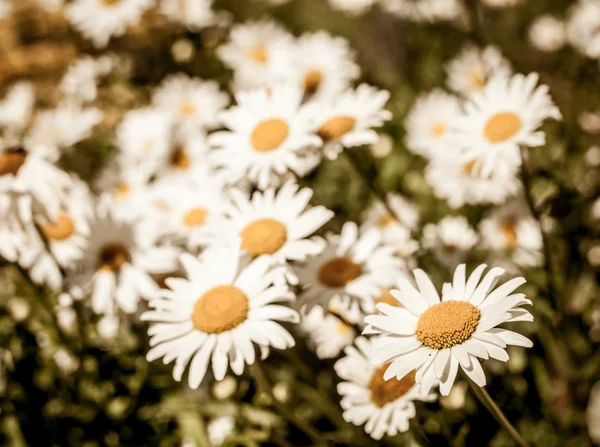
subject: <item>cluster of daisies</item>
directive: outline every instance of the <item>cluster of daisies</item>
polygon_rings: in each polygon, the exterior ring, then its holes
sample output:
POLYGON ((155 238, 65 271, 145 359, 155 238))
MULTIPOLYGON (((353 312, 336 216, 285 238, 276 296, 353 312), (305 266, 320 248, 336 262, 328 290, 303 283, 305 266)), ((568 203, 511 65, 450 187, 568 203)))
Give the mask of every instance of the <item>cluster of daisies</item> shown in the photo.
MULTIPOLYGON (((454 275, 439 291, 425 272, 416 268, 415 254, 421 245, 414 237, 420 214, 405 198, 394 194, 369 209, 362 223, 346 222, 337 233, 324 232, 334 212, 311 203, 312 190, 297 183, 326 159, 336 159, 346 148, 378 143, 377 128, 392 117, 385 107, 390 93, 366 84, 356 85, 361 73, 347 40, 320 31, 296 37, 274 22, 264 20, 232 26, 228 41, 218 48, 217 55, 233 73, 230 96, 217 82, 179 74, 168 75, 152 92, 148 106, 126 112, 108 143, 116 147, 113 156, 91 186, 60 167, 62 159, 107 119, 97 103, 98 85, 115 71, 127 75, 127 63, 113 55, 80 58, 68 69, 58 87, 62 98, 55 108, 34 112, 35 92, 30 83, 13 84, 0 103, 0 257, 20 265, 34 282, 61 292, 59 307, 68 309, 74 300, 84 300, 100 318, 99 330, 114 337, 126 315, 149 323, 150 346, 146 359, 173 365, 173 377, 195 389, 209 377, 222 381, 229 369, 240 376, 247 366, 267 358, 271 349, 290 349, 304 336, 320 358, 341 358, 335 363, 344 418, 377 438, 406 431, 420 401, 431 401, 450 392, 460 369, 480 387, 487 383, 480 361, 490 359, 508 361, 507 345, 530 347, 528 338, 497 325, 534 318, 523 306, 532 304, 517 288, 525 282, 520 276, 496 286, 505 269, 479 266, 468 276, 462 257, 480 239, 464 217, 449 216, 425 228, 422 244, 433 251, 454 275)), ((537 223, 517 199, 522 148, 544 145, 543 120, 561 118, 544 85, 539 87, 537 75, 515 75, 497 49, 468 47, 448 64, 448 92, 437 90, 419 98, 406 122, 406 146, 429 161, 426 176, 436 194, 455 208, 468 204, 503 203, 480 223, 490 249, 511 250, 517 264, 539 263, 541 238, 537 223)), ((147 0, 76 0, 68 4, 67 18, 99 47, 134 24, 154 2, 147 0)), ((166 15, 179 16, 189 26, 202 26, 211 21, 210 2, 163 2, 159 6, 166 15)))

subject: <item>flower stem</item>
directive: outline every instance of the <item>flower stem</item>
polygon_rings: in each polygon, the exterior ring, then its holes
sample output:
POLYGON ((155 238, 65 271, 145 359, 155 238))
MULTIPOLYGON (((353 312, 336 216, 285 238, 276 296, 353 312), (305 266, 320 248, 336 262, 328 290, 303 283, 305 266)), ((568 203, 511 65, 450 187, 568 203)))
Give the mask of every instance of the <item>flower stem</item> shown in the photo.
POLYGON ((506 430, 517 445, 521 447, 529 447, 529 443, 526 442, 518 432, 515 427, 511 424, 502 411, 484 388, 479 386, 469 379, 468 381, 471 388, 479 400, 494 417, 501 427, 506 430))
POLYGON ((312 441, 314 445, 324 445, 325 443, 324 439, 320 432, 315 429, 309 424, 297 416, 284 405, 275 398, 273 394, 271 385, 261 366, 259 361, 255 361, 255 363, 250 366, 250 372, 257 384, 259 390, 267 394, 273 404, 283 417, 304 432, 312 441))

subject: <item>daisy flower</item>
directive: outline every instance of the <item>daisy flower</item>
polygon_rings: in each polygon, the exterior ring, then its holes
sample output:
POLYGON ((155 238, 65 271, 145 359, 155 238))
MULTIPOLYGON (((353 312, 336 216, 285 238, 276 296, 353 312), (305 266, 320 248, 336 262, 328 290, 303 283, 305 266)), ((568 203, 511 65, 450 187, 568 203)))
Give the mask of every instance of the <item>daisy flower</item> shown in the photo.
POLYGON ((22 225, 14 211, 14 205, 10 202, 14 199, 6 194, 0 194, 0 257, 10 262, 17 261, 19 249, 24 245, 24 233, 22 225))
POLYGON ((178 250, 172 247, 158 245, 156 235, 147 228, 144 232, 140 231, 135 222, 114 216, 110 207, 104 204, 102 197, 96 209, 96 214, 89 224, 89 238, 85 247, 81 268, 84 281, 89 282, 92 291, 91 302, 94 312, 101 314, 113 314, 117 311, 115 305, 126 313, 135 313, 140 298, 150 299, 156 296, 159 288, 150 275, 172 272, 177 269, 178 250))
MULTIPOLYGON (((230 436, 235 432, 236 421, 233 416, 228 415, 226 416, 222 416, 211 419, 207 424, 206 428, 210 446, 219 446, 225 443, 230 436)), ((196 446, 195 442, 189 447, 194 447, 196 446)))
POLYGON ((447 131, 451 122, 460 112, 460 103, 457 97, 440 89, 437 89, 419 97, 406 118, 405 125, 407 133, 405 142, 407 147, 415 153, 427 157, 442 154, 448 152, 447 131))
POLYGON ((270 254, 277 262, 296 261, 304 261, 306 257, 318 254, 325 248, 322 240, 308 238, 334 216, 333 212, 321 206, 310 207, 309 202, 313 194, 312 190, 308 188, 300 189, 295 182, 287 182, 277 191, 272 187, 263 192, 255 191, 251 198, 236 188, 229 192, 231 201, 224 206, 225 220, 213 229, 216 238, 226 240, 239 235, 242 240, 242 248, 252 257, 270 254))
POLYGON ((55 258, 46 248, 44 241, 36 229, 31 223, 26 223, 25 228, 23 246, 20 248, 18 262, 21 267, 27 270, 32 281, 37 284, 46 286, 54 290, 59 290, 63 282, 63 277, 59 266, 55 258))
POLYGON ((481 158, 481 175, 486 176, 491 173, 498 162, 506 162, 519 167, 521 163, 520 147, 537 147, 545 144, 545 132, 537 130, 545 119, 552 118, 558 120, 562 118, 560 112, 551 99, 546 85, 537 86, 538 76, 535 72, 526 76, 519 74, 509 77, 496 77, 489 81, 483 90, 472 95, 470 99, 464 106, 464 113, 453 122, 449 137, 465 157, 481 158))
POLYGON ((337 357, 342 350, 353 342, 357 334, 353 326, 349 324, 334 314, 327 312, 322 307, 314 307, 310 312, 303 317, 299 327, 300 331, 308 336, 308 344, 315 352, 319 359, 328 359, 337 357))
POLYGON ((273 87, 270 93, 264 89, 238 93, 236 97, 237 105, 222 113, 221 117, 228 130, 216 132, 209 136, 209 144, 218 150, 212 153, 211 157, 216 167, 220 168, 226 182, 234 184, 245 177, 262 189, 279 184, 282 177, 290 171, 302 176, 319 161, 303 153, 322 144, 320 138, 314 134, 311 122, 312 108, 302 105, 303 91, 297 87, 285 86, 273 87))
POLYGON ((452 21, 458 19, 464 12, 464 8, 461 2, 457 0, 383 0, 382 4, 384 9, 393 14, 399 17, 416 22, 429 22, 431 23, 443 21, 452 21))
POLYGON ((537 49, 544 52, 554 52, 559 50, 565 45, 566 39, 566 34, 565 25, 563 21, 551 15, 544 15, 537 18, 530 26, 528 34, 530 43, 537 49))
POLYGON ((332 8, 354 15, 360 15, 365 13, 379 0, 328 0, 332 8))
POLYGON ((414 271, 417 289, 405 278, 399 279, 398 288, 390 293, 403 305, 403 309, 382 304, 376 306, 383 315, 371 315, 365 318, 367 325, 365 333, 380 334, 376 347, 368 356, 372 365, 391 364, 384 369, 383 380, 400 380, 416 371, 415 380, 422 396, 427 396, 435 382, 440 381, 440 393, 445 396, 449 394, 456 377, 459 365, 471 380, 481 387, 486 385, 486 378, 479 360, 491 358, 501 361, 507 361, 509 357, 505 349, 507 345, 531 347, 533 342, 520 334, 497 326, 506 322, 533 321, 532 315, 520 306, 532 303, 521 293, 513 293, 517 287, 526 282, 524 278, 514 278, 496 288, 497 281, 504 272, 502 268, 493 268, 480 280, 487 265, 483 264, 474 270, 466 281, 465 265, 460 265, 456 268, 452 284, 445 284, 441 301, 435 287, 426 273, 419 269, 414 271))
POLYGON ((236 77, 236 82, 240 87, 256 85, 259 81, 260 85, 269 85, 275 80, 274 75, 273 64, 276 62, 273 57, 272 50, 275 45, 280 46, 288 44, 292 47, 293 37, 282 27, 274 22, 266 20, 248 22, 233 26, 230 33, 229 42, 219 47, 217 53, 220 58, 227 66, 235 71, 236 77))
POLYGON ((47 146, 53 160, 57 160, 60 155, 60 150, 70 148, 79 142, 84 140, 90 136, 93 128, 101 122, 103 118, 103 113, 98 109, 94 107, 83 107, 70 102, 60 103, 57 108, 40 112, 36 117, 26 137, 27 144, 32 145, 47 146))
POLYGON ((227 107, 230 101, 228 95, 220 91, 218 83, 214 81, 207 81, 197 78, 190 77, 182 73, 178 73, 167 77, 155 91, 152 98, 153 103, 159 110, 169 112, 174 116, 175 120, 183 129, 192 130, 202 128, 214 128, 220 124, 218 117, 220 112, 227 107))
POLYGON ((447 83, 449 89, 459 94, 467 96, 472 93, 481 91, 492 77, 506 76, 510 76, 512 71, 510 64, 503 56, 499 49, 493 46, 489 46, 484 49, 481 49, 471 44, 467 44, 452 60, 447 63, 445 68, 448 76, 447 83))
POLYGON ((154 0, 76 0, 67 6, 65 16, 72 26, 92 42, 95 47, 100 48, 107 46, 109 39, 114 36, 119 37, 126 33, 128 27, 139 23, 144 12, 154 5, 154 0))
POLYGON ((156 176, 161 179, 187 177, 192 180, 195 178, 203 179, 208 173, 210 169, 207 162, 208 160, 209 147, 205 133, 201 131, 186 131, 188 132, 179 133, 172 138, 171 145, 164 158, 158 165, 156 171, 156 176))
POLYGON ((274 59, 274 71, 280 73, 279 78, 285 83, 294 84, 304 89, 305 95, 314 101, 329 100, 348 89, 353 81, 360 75, 360 69, 354 60, 355 56, 346 39, 332 36, 323 30, 313 33, 305 33, 296 40, 292 52, 288 45, 277 45, 273 47, 274 59))
POLYGON ((272 303, 293 300, 294 296, 286 284, 280 281, 281 269, 272 267, 272 261, 267 257, 259 257, 244 267, 240 266, 241 242, 237 240, 232 244, 224 246, 217 245, 206 250, 200 259, 188 254, 182 254, 180 260, 186 272, 186 278, 167 278, 166 283, 170 289, 162 289, 160 297, 149 302, 152 309, 141 316, 142 320, 153 322, 148 331, 152 348, 147 355, 147 361, 153 361, 162 357, 165 364, 175 361, 173 376, 175 380, 180 381, 186 366, 190 365, 188 379, 189 386, 194 389, 198 387, 204 378, 210 362, 216 380, 223 380, 229 365, 236 375, 241 375, 246 364, 252 365, 256 361, 254 343, 258 345, 263 359, 268 355, 269 348, 286 349, 295 346, 295 340, 277 321, 298 323, 299 315, 289 307, 272 303))
POLYGON ((426 224, 423 231, 423 246, 432 250, 435 256, 442 264, 452 268, 464 260, 468 253, 477 243, 479 239, 477 234, 469 224, 465 216, 446 216, 436 224, 426 224))
POLYGON ((184 25, 190 29, 196 30, 208 27, 214 25, 218 21, 212 8, 213 0, 161 0, 159 5, 161 13, 173 21, 184 25))
POLYGON ((35 94, 33 85, 28 82, 19 82, 12 85, 9 89, 4 98, 0 103, 0 126, 12 133, 17 134, 23 130, 27 125, 32 115, 33 108, 35 101, 35 94))
POLYGON ((330 104, 322 104, 315 112, 314 122, 316 123, 317 133, 325 144, 325 154, 330 158, 335 158, 343 147, 351 147, 377 143, 380 135, 372 128, 382 126, 386 120, 391 119, 392 115, 388 110, 382 109, 390 96, 389 92, 385 90, 380 90, 366 84, 361 84, 355 89, 350 89, 341 94, 330 104))
POLYGON ((525 0, 482 0, 482 4, 483 4, 488 7, 495 8, 500 8, 511 7, 523 2, 525 0))
POLYGON ((101 77, 105 76, 114 70, 126 71, 129 66, 126 59, 110 54, 105 54, 97 58, 93 58, 88 55, 81 56, 77 59, 69 66, 60 83, 60 89, 64 96, 71 101, 78 103, 88 103, 94 101, 97 96, 97 85, 101 77))
POLYGON ((333 368, 343 381, 337 385, 338 393, 342 396, 341 405, 344 411, 343 416, 345 420, 357 426, 365 425, 364 429, 373 438, 379 441, 384 435, 393 436, 409 430, 409 422, 416 414, 415 401, 433 401, 436 397, 432 394, 428 394, 424 397, 420 394, 414 371, 408 373, 400 380, 384 380, 384 372, 389 365, 385 364, 376 368, 369 363, 369 353, 378 347, 378 343, 363 337, 358 337, 353 346, 348 346, 345 350, 346 356, 337 361, 333 368))
POLYGON ((449 206, 455 209, 468 205, 483 204, 489 203, 500 204, 520 191, 521 183, 517 175, 517 167, 508 163, 499 161, 493 165, 490 172, 484 175, 482 168, 483 164, 483 157, 473 158, 455 155, 451 157, 447 156, 434 157, 425 168, 425 179, 432 188, 436 197, 447 200, 449 206))
POLYGON ((382 244, 382 233, 374 228, 359 233, 358 225, 348 221, 343 227, 340 235, 327 234, 326 247, 320 254, 310 258, 303 264, 295 265, 294 269, 304 290, 298 298, 300 307, 308 311, 317 305, 327 309, 330 301, 337 297, 359 302, 364 311, 368 313, 374 309, 373 301, 379 294, 381 288, 391 285, 403 272, 404 262, 394 256, 394 248, 382 244))
POLYGON ((589 58, 596 59, 600 58, 600 1, 596 0, 580 0, 577 4, 572 7, 567 22, 567 39, 572 46, 583 55, 589 58))

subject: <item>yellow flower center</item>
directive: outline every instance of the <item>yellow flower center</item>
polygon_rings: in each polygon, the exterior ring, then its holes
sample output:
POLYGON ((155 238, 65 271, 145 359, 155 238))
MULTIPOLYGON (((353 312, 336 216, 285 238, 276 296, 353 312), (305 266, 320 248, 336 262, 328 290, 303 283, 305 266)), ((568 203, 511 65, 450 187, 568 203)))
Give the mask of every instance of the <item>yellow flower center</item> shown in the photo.
POLYGON ((435 122, 431 129, 431 132, 434 137, 441 137, 444 133, 446 130, 446 125, 442 123, 438 122, 436 124, 435 122))
POLYGON ((357 121, 352 116, 341 115, 330 119, 323 124, 316 133, 325 141, 329 141, 338 139, 353 129, 357 121))
POLYGON ((484 87, 486 83, 484 74, 483 76, 481 67, 475 66, 469 70, 467 75, 469 84, 473 90, 479 90, 484 87))
POLYGON ((233 286, 224 285, 212 288, 202 295, 195 304, 193 309, 191 318, 194 326, 197 330, 207 333, 220 333, 232 329, 247 319, 249 307, 248 298, 241 290, 233 286))
POLYGON ((504 237, 506 241, 507 246, 511 249, 517 248, 517 222, 512 219, 507 219, 501 223, 501 230, 504 237))
POLYGON ((416 332, 416 338, 426 346, 433 349, 442 349, 449 348, 467 341, 475 331, 478 325, 481 315, 479 309, 467 302, 463 301, 447 301, 436 304, 425 311, 420 317, 417 323, 416 332))
POLYGON ((193 227, 201 225, 204 223, 208 214, 208 210, 204 208, 200 207, 196 207, 191 209, 184 215, 183 220, 184 225, 188 227, 193 227))
POLYGON ((122 266, 129 261, 129 254, 126 248, 123 245, 116 243, 106 245, 100 250, 99 259, 99 269, 109 270, 115 272, 119 271, 122 266))
POLYGON ((171 155, 170 162, 171 166, 181 169, 188 169, 191 163, 189 158, 186 152, 183 148, 178 147, 173 151, 171 155))
POLYGON ((348 335, 353 332, 353 327, 343 321, 340 320, 337 325, 337 331, 339 335, 343 336, 348 335))
POLYGON ((251 60, 260 64, 262 64, 266 63, 268 59, 268 55, 264 47, 262 46, 258 46, 253 48, 248 52, 248 55, 251 60))
POLYGON ((285 140, 289 134, 289 126, 284 120, 276 118, 262 121, 255 127, 251 135, 251 145, 256 151, 263 152, 268 152, 277 149, 285 140))
POLYGON ((393 378, 387 381, 384 380, 383 376, 390 364, 386 363, 377 368, 373 373, 369 384, 369 388, 371 391, 371 399, 374 404, 380 408, 406 394, 415 384, 415 371, 410 372, 400 380, 393 378))
POLYGON ((122 199, 126 197, 129 193, 131 189, 129 185, 124 183, 117 185, 113 192, 113 193, 117 198, 122 199))
POLYGON ((355 263, 350 257, 336 257, 324 263, 319 269, 317 275, 318 280, 324 285, 330 288, 340 288, 344 286, 360 276, 362 270, 360 265, 355 263))
POLYGON ((26 152, 23 150, 17 150, 13 151, 8 151, 3 153, 0 157, 0 176, 9 174, 16 175, 26 160, 26 152))
POLYGON ((241 231, 240 235, 242 239, 242 249, 246 250, 250 255, 254 257, 266 254, 272 254, 278 251, 285 243, 287 239, 287 230, 285 226, 277 220, 266 218, 254 221, 249 224, 241 231))
POLYGON ((190 117, 196 115, 197 111, 197 109, 194 104, 192 104, 188 102, 182 102, 180 106, 180 111, 181 115, 188 117, 190 117))
POLYGON ((111 6, 116 4, 121 0, 101 0, 101 2, 108 6, 111 6))
POLYGON ((311 95, 315 93, 319 89, 322 79, 322 75, 321 71, 317 70, 310 70, 305 74, 304 79, 304 87, 306 94, 311 95))
POLYGON ((462 168, 465 174, 469 175, 471 177, 481 177, 482 171, 482 164, 480 160, 478 159, 474 159, 464 164, 462 168))
POLYGON ((519 116, 512 112, 501 112, 503 113, 498 113, 489 118, 484 128, 484 135, 490 143, 498 143, 506 141, 518 133, 522 127, 522 122, 519 116))
POLYGON ((48 222, 40 224, 40 229, 46 239, 51 240, 64 240, 69 238, 75 231, 74 224, 72 220, 67 214, 61 213, 57 218, 55 223, 48 222))
POLYGON ((397 220, 392 216, 388 214, 387 214, 378 219, 378 226, 383 229, 397 222, 397 220))
POLYGON ((400 307, 401 306, 397 299, 392 296, 389 288, 386 288, 382 289, 381 294, 376 299, 376 303, 383 303, 388 304, 392 306, 400 307))

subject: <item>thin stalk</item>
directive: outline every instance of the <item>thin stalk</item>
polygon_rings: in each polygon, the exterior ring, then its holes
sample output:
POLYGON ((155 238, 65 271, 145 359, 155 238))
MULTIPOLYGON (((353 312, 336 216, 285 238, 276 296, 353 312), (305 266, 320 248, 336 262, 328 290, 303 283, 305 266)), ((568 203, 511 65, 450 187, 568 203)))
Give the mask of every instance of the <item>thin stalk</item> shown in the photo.
POLYGON ((479 386, 469 379, 468 381, 471 388, 478 399, 494 417, 501 427, 505 429, 517 445, 521 447, 529 447, 529 443, 526 442, 518 432, 515 427, 511 424, 505 415, 485 389, 479 386))
POLYGON ((322 445, 325 443, 322 434, 305 421, 299 418, 291 411, 274 397, 271 385, 262 368, 259 361, 257 361, 252 365, 250 367, 250 371, 257 384, 258 388, 269 396, 272 403, 284 418, 304 432, 312 441, 316 445, 322 445))

